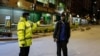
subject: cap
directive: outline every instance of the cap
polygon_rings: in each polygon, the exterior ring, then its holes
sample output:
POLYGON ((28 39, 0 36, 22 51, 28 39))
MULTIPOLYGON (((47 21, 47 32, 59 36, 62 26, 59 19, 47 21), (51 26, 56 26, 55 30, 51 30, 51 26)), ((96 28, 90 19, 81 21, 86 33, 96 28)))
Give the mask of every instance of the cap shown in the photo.
POLYGON ((24 16, 26 16, 30 14, 28 12, 24 12, 23 15, 24 16))

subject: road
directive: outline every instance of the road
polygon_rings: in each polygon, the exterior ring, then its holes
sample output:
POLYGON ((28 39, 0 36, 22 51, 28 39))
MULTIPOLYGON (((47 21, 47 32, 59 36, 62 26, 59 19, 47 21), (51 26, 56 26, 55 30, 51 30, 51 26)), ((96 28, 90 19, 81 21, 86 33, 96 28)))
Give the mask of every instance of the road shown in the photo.
MULTIPOLYGON (((72 31, 70 39, 68 45, 68 55, 71 56, 100 56, 100 26, 91 26, 93 27, 89 30, 83 31, 83 32, 79 30, 75 31, 72 31)), ((46 36, 48 37, 44 37, 35 39, 33 39, 32 47, 31 45, 29 56, 56 56, 56 44, 57 43, 53 42, 53 40, 52 36, 46 36)), ((0 42, 0 56, 18 56, 19 50, 18 44, 17 41, 13 41, 3 42, 4 41, 0 42)))

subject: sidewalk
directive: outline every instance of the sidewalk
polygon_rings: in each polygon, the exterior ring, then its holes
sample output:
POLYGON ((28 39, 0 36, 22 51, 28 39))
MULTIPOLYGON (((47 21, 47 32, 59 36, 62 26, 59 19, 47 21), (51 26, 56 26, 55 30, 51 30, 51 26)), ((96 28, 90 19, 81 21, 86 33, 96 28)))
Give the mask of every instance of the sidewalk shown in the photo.
MULTIPOLYGON (((2 36, 4 37, 0 36, 0 41, 6 41, 13 40, 17 40, 18 38, 17 39, 17 34, 15 33, 13 33, 12 37, 2 36)), ((49 36, 53 34, 52 32, 48 33, 41 33, 33 34, 33 38, 39 38, 40 37, 49 36)))
MULTIPOLYGON (((0 35, 0 41, 6 41, 13 40, 17 40, 18 39, 17 36, 16 31, 13 31, 13 33, 12 37, 5 37, 7 36, 1 37, 0 35)), ((33 34, 33 38, 40 38, 41 37, 53 35, 53 32, 49 32, 51 33, 39 33, 33 34)), ((75 30, 72 29, 71 32, 78 31, 82 31, 84 28, 86 32, 87 31, 86 28, 87 27, 82 27, 82 29, 80 28, 78 28, 75 30)), ((93 26, 88 26, 91 28, 95 27, 95 25, 93 26)), ((91 29, 90 28, 90 30, 91 30, 91 29)))

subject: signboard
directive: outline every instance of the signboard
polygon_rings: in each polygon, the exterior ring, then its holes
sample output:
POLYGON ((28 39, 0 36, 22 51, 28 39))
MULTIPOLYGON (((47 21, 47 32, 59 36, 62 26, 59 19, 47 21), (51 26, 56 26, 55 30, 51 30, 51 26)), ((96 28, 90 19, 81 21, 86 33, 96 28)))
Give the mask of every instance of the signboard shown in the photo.
POLYGON ((48 0, 36 0, 39 2, 46 4, 48 4, 48 0))
POLYGON ((10 19, 10 16, 6 16, 5 19, 10 19))
POLYGON ((10 22, 11 17, 9 16, 5 16, 5 27, 10 28, 11 26, 11 20, 10 22))
POLYGON ((54 4, 55 4, 56 1, 54 0, 36 0, 39 2, 46 4, 48 4, 48 2, 54 4))
POLYGON ((36 10, 43 11, 47 12, 47 8, 45 8, 41 6, 36 6, 36 10))
POLYGON ((50 13, 54 13, 54 9, 50 9, 49 7, 48 12, 50 13))
POLYGON ((47 12, 52 13, 56 12, 54 10, 54 9, 44 7, 40 6, 36 6, 35 10, 47 12))

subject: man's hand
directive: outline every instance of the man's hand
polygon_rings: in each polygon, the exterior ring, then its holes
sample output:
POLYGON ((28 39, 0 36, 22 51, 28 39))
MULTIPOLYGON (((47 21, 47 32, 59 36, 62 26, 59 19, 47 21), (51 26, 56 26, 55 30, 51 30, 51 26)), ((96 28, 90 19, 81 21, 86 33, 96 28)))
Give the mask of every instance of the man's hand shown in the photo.
POLYGON ((54 42, 57 42, 58 41, 57 38, 54 38, 54 42))
POLYGON ((70 42, 68 41, 70 40, 66 40, 66 43, 70 42))

